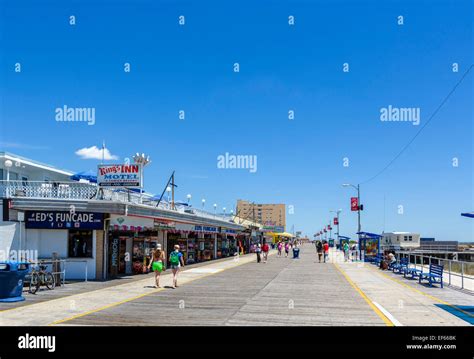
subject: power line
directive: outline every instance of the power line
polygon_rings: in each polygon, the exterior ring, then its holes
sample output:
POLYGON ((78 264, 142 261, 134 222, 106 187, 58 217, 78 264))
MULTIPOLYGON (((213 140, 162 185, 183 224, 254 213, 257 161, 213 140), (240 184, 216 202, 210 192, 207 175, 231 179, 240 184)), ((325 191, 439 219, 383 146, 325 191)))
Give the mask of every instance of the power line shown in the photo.
POLYGON ((467 76, 470 71, 474 66, 473 63, 466 71, 461 78, 443 100, 433 113, 425 123, 414 136, 401 150, 384 168, 375 175, 367 180, 361 183, 362 184, 368 183, 376 178, 388 169, 405 151, 415 140, 420 134, 423 130, 431 121, 459 86, 467 76))

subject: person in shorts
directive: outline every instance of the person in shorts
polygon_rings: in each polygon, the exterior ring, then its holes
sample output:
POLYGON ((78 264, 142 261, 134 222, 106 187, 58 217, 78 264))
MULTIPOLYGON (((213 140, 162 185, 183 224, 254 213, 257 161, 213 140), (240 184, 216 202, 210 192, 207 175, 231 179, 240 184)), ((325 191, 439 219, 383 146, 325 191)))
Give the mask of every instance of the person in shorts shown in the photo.
POLYGON ((162 252, 161 244, 158 244, 156 249, 153 251, 151 260, 149 265, 148 266, 149 271, 151 267, 155 274, 155 279, 156 287, 160 289, 160 278, 161 272, 165 270, 165 255, 163 251, 162 252))
POLYGON ((183 255, 180 251, 180 249, 179 245, 175 245, 174 247, 174 251, 170 254, 169 260, 171 267, 173 275, 173 283, 172 288, 174 289, 179 286, 177 284, 178 275, 180 268, 184 268, 184 262, 183 255))
POLYGON ((266 242, 265 240, 263 243, 262 249, 263 257, 263 262, 266 263, 268 259, 269 247, 269 246, 266 242))

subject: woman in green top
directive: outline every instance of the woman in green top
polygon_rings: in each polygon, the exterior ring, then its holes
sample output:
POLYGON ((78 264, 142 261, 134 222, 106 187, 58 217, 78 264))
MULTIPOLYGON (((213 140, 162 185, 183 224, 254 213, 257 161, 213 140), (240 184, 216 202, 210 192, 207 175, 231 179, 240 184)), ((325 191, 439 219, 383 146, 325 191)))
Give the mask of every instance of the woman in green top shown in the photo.
POLYGON ((165 270, 165 255, 163 251, 161 250, 161 246, 159 243, 157 247, 153 252, 152 254, 152 258, 148 267, 148 269, 152 268, 152 269, 155 273, 155 277, 156 287, 160 289, 160 285, 159 283, 160 279, 160 275, 163 270, 165 270))

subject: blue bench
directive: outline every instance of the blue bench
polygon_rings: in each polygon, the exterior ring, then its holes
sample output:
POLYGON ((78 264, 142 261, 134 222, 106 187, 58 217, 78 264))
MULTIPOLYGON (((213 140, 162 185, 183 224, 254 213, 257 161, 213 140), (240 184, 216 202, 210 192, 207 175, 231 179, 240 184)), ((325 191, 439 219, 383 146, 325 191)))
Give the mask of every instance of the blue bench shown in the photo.
POLYGON ((400 275, 404 270, 404 269, 408 267, 408 258, 404 257, 403 259, 402 257, 398 263, 392 264, 390 268, 392 269, 393 273, 397 273, 397 271, 400 275))
POLYGON ((381 261, 383 260, 383 256, 379 254, 377 254, 374 259, 373 258, 372 264, 379 266, 381 261))
POLYGON ((423 270, 417 269, 414 267, 409 267, 408 265, 402 269, 403 274, 406 279, 407 275, 411 276, 411 279, 414 279, 415 277, 419 277, 423 270))
POLYGON ((440 287, 443 288, 443 270, 444 270, 443 266, 435 264, 430 264, 428 273, 420 273, 419 278, 419 282, 421 285, 422 280, 426 280, 429 282, 429 286, 432 287, 433 283, 438 283, 442 286, 440 287))

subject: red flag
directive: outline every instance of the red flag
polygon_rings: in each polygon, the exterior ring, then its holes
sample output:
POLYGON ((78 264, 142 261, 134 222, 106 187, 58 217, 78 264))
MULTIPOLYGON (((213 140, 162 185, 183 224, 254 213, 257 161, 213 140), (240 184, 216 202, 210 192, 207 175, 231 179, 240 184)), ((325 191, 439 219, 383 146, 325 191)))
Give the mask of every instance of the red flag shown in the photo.
POLYGON ((356 197, 351 197, 351 211, 358 211, 359 204, 358 202, 358 198, 356 197))

